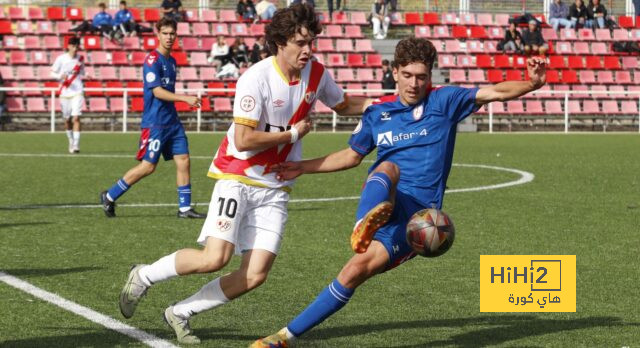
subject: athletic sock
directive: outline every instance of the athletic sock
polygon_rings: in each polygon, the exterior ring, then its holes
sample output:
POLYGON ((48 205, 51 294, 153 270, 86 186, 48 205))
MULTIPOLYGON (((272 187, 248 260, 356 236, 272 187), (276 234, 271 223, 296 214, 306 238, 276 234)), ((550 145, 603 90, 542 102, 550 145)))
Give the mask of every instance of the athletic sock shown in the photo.
POLYGON ((178 194, 178 197, 179 209, 182 213, 191 209, 190 204, 191 206, 191 186, 192 185, 188 184, 183 186, 178 186, 177 190, 178 194))
POLYGON ((107 198, 112 201, 114 202, 130 188, 130 185, 129 185, 125 182, 123 178, 121 178, 108 190, 107 194, 107 198))
POLYGON ((354 292, 354 289, 347 288, 340 284, 336 278, 332 283, 321 292, 313 303, 312 303, 301 313, 287 325, 289 332, 295 336, 298 337, 323 321, 346 305, 354 292))
POLYGON ((173 312, 174 314, 183 318, 189 318, 194 315, 213 308, 223 305, 229 301, 222 291, 220 284, 220 277, 218 277, 201 288, 200 290, 190 297, 184 300, 179 302, 173 306, 173 312))
POLYGON ((370 210, 378 204, 384 201, 388 201, 390 198, 390 190, 392 186, 390 178, 384 172, 376 172, 368 178, 363 189, 356 214, 356 221, 358 221, 364 217, 370 210))
POLYGON ((79 146, 80 136, 80 132, 78 131, 73 131, 73 145, 74 147, 78 147, 79 146))
POLYGON ((148 286, 152 285, 158 282, 166 280, 174 277, 178 275, 176 269, 176 264, 175 260, 177 252, 175 252, 161 258, 152 264, 142 267, 139 271, 139 275, 143 282, 148 286))
POLYGON ((71 143, 73 140, 73 131, 71 130, 66 130, 66 133, 67 137, 71 143))

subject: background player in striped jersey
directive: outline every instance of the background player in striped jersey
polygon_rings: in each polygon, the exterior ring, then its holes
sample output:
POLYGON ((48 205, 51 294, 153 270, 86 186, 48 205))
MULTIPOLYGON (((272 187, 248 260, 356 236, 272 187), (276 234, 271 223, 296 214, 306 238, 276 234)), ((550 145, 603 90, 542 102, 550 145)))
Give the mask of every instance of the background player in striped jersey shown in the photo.
POLYGON ((284 328, 277 333, 255 342, 251 347, 289 347, 294 340, 342 308, 352 296, 356 288, 370 278, 395 267, 415 256, 405 237, 407 223, 413 214, 420 210, 434 207, 441 209, 446 183, 452 163, 457 124, 486 103, 514 99, 541 87, 546 82, 544 60, 537 58, 528 59, 528 73, 531 81, 510 81, 479 89, 455 87, 431 88, 431 70, 437 55, 435 47, 426 39, 411 38, 399 41, 395 53, 394 77, 398 84, 399 96, 383 97, 381 102, 368 108, 349 140, 350 147, 320 158, 299 162, 286 162, 274 168, 285 182, 305 173, 331 172, 348 169, 359 165, 364 157, 377 148, 377 159, 370 169, 356 213, 356 222, 351 238, 351 245, 356 254, 346 264, 335 279, 320 293, 316 299, 284 328))
POLYGON ((125 318, 133 315, 136 305, 152 284, 180 275, 214 272, 224 267, 234 253, 242 255, 241 268, 213 280, 192 296, 165 309, 165 319, 174 330, 180 343, 196 343, 200 340, 192 334, 188 321, 193 315, 224 304, 259 286, 265 281, 279 250, 287 217, 288 192, 294 181, 280 182, 271 169, 272 165, 287 160, 301 160, 301 138, 309 132, 311 124, 308 115, 317 99, 342 114, 361 114, 371 101, 364 98, 348 98, 321 64, 312 60, 312 44, 322 28, 312 7, 306 4, 296 4, 277 12, 266 29, 268 46, 274 55, 255 64, 238 79, 234 104, 234 121, 218 149, 209 171, 209 176, 218 180, 213 191, 208 215, 198 239, 205 249, 183 249, 162 258, 150 265, 139 265, 132 270, 121 294, 120 307, 125 318))
POLYGON ((141 125, 142 131, 137 158, 140 163, 131 169, 107 191, 103 191, 100 196, 104 211, 107 217, 115 217, 115 201, 133 185, 143 178, 154 172, 161 155, 167 161, 173 159, 176 164, 177 171, 176 175, 179 209, 177 214, 178 218, 204 218, 205 215, 197 213, 191 206, 190 162, 187 138, 183 127, 178 117, 174 102, 181 101, 186 103, 193 107, 199 107, 201 102, 199 97, 175 94, 176 70, 176 61, 170 54, 174 42, 177 38, 177 23, 173 20, 164 17, 156 25, 159 44, 156 49, 148 54, 143 65, 144 93, 144 108, 141 125))
POLYGON ((62 82, 59 90, 61 103, 62 114, 65 121, 65 126, 69 144, 68 149, 69 153, 78 153, 80 150, 79 146, 81 126, 80 119, 84 102, 83 86, 84 68, 84 57, 77 54, 79 48, 80 38, 73 37, 68 40, 67 52, 57 57, 52 67, 51 75, 62 82))

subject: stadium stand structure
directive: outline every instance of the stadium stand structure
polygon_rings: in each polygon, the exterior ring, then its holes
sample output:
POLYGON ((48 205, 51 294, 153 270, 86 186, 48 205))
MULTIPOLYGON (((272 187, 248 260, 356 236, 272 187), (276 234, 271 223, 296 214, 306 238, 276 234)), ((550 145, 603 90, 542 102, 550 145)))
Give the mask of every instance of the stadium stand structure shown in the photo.
MULTIPOLYGON (((550 92, 578 91, 586 93, 572 95, 568 110, 584 121, 593 115, 592 124, 605 113, 617 120, 633 122, 638 116, 637 95, 596 95, 600 92, 640 91, 639 57, 612 51, 614 41, 640 41, 640 20, 618 15, 621 28, 613 30, 601 29, 561 30, 558 34, 546 25, 544 16, 536 15, 543 23, 543 35, 550 45, 548 83, 541 93, 526 96, 523 102, 507 104, 495 103, 491 106, 497 126, 506 125, 510 130, 514 120, 547 125, 564 114, 564 95, 550 92)), ((486 13, 468 14, 424 12, 396 12, 393 17, 395 27, 410 31, 416 36, 430 39, 439 51, 437 68, 448 79, 444 82, 466 86, 483 86, 490 83, 527 78, 525 56, 504 54, 496 49, 511 15, 486 13)), ((55 87, 49 75, 49 67, 58 55, 62 53, 71 34, 69 30, 81 20, 91 17, 98 9, 67 7, 30 8, 9 7, 0 9, 0 31, 3 35, 3 49, 0 53, 0 70, 8 87, 55 87)), ((319 11, 325 30, 316 42, 315 55, 345 89, 367 89, 361 94, 374 96, 380 94, 370 91, 381 88, 381 57, 365 34, 368 30, 365 11, 336 12, 331 22, 326 11, 319 11)), ((188 9, 188 20, 179 24, 180 37, 173 53, 180 67, 177 86, 191 89, 208 88, 234 88, 235 79, 215 79, 216 71, 207 61, 208 51, 218 35, 226 35, 228 44, 232 44, 236 37, 243 37, 249 49, 264 30, 265 23, 252 24, 238 20, 233 10, 204 10, 188 9)), ((149 34, 139 37, 127 37, 121 46, 99 36, 84 36, 81 53, 86 57, 86 87, 106 88, 141 87, 140 67, 148 51, 158 45, 154 35, 149 34)), ((134 125, 137 121, 136 116, 142 109, 140 92, 129 92, 126 102, 118 91, 87 92, 85 113, 111 114, 100 122, 101 127, 117 129, 123 108, 131 113, 129 120, 134 125)), ((8 112, 17 120, 47 122, 50 105, 50 93, 26 92, 9 92, 8 112)), ((233 96, 230 92, 203 92, 206 101, 202 111, 206 112, 203 129, 217 129, 229 120, 233 96)), ((150 26, 161 16, 156 8, 131 9, 141 24, 150 26)), ((179 105, 179 110, 185 113, 187 127, 194 125, 193 110, 179 105)), ((487 106, 479 111, 475 120, 479 125, 486 125, 487 106)), ((318 102, 316 114, 327 116, 332 111, 318 102)), ((319 125, 331 122, 330 117, 323 117, 319 125)), ((342 119, 348 124, 356 119, 342 119)))

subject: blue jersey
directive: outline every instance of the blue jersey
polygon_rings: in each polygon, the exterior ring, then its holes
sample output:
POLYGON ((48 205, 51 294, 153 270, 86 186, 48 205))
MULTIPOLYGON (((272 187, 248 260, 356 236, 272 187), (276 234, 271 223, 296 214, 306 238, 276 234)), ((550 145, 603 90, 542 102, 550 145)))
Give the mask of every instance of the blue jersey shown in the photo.
POLYGON ((397 190, 411 197, 424 206, 441 208, 446 184, 452 163, 457 124, 479 108, 475 105, 476 88, 470 89, 450 86, 441 88, 432 89, 422 101, 410 106, 403 105, 397 96, 389 101, 373 105, 367 108, 358 126, 354 131, 349 141, 351 148, 362 155, 367 155, 377 147, 377 158, 370 171, 384 161, 394 162, 401 169, 397 190))
POLYGON ((112 25, 112 16, 105 12, 98 12, 94 17, 92 21, 93 26, 98 28, 103 25, 112 25))
POLYGON ((144 108, 142 118, 141 128, 157 127, 169 126, 180 122, 177 113, 174 102, 164 101, 155 97, 153 93, 153 89, 159 86, 170 92, 175 93, 176 67, 176 61, 172 56, 166 57, 156 50, 154 50, 146 56, 143 66, 144 90, 144 108))
POLYGON ((133 17, 131 12, 127 9, 125 9, 118 11, 115 15, 114 21, 114 25, 118 25, 131 21, 133 17))

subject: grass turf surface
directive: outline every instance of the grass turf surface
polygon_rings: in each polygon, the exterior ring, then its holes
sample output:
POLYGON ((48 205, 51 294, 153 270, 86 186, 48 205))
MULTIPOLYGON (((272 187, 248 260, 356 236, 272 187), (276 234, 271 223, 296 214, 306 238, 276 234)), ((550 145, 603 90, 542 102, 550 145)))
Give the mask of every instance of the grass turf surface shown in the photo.
MULTIPOLYGON (((338 347, 511 346, 526 347, 553 346, 631 347, 640 345, 640 317, 638 310, 640 220, 640 138, 636 135, 531 135, 460 134, 453 162, 510 167, 534 173, 534 182, 503 189, 446 195, 444 208, 456 222, 457 240, 447 255, 433 259, 417 258, 392 271, 375 277, 358 289, 349 305, 299 340, 301 347, 338 347), (577 313, 479 313, 479 258, 483 254, 577 254, 577 313)), ((66 138, 63 134, 7 133, 0 134, 1 191, 0 200, 0 269, 51 292, 163 338, 173 340, 172 331, 162 322, 161 313, 168 304, 187 297, 223 271, 212 275, 195 275, 161 283, 152 288, 131 321, 121 318, 116 300, 131 263, 151 262, 182 247, 194 247, 203 221, 186 221, 175 218, 176 206, 148 207, 118 207, 116 219, 106 219, 100 208, 57 208, 53 206, 97 204, 98 192, 109 187, 132 165, 137 142, 137 134, 83 134, 81 156, 7 156, 3 154, 66 154, 66 138), (120 155, 115 158, 90 157, 86 155, 120 155)), ((227 305, 195 317, 191 325, 206 347, 244 347, 256 338, 279 330, 311 301, 329 283, 352 254, 348 242, 357 200, 339 200, 324 202, 291 202, 283 248, 265 285, 227 305)), ((5 314, 1 319, 0 347, 138 346, 142 344, 1 283, 0 302, 5 314)), ((369 162, 347 172, 302 177, 295 186, 291 199, 358 196, 369 162)), ((174 163, 162 161, 155 173, 132 188, 118 203, 176 203, 174 163)), ((191 156, 203 156, 192 160, 193 202, 208 203, 214 182, 204 176, 222 134, 189 134, 191 156)), ((477 168, 454 167, 448 185, 452 189, 489 185, 518 179, 517 174, 477 168)), ((304 157, 315 157, 345 147, 348 134, 312 134, 305 140, 304 157)), ((235 257, 226 269, 236 268, 239 260, 235 257)))

